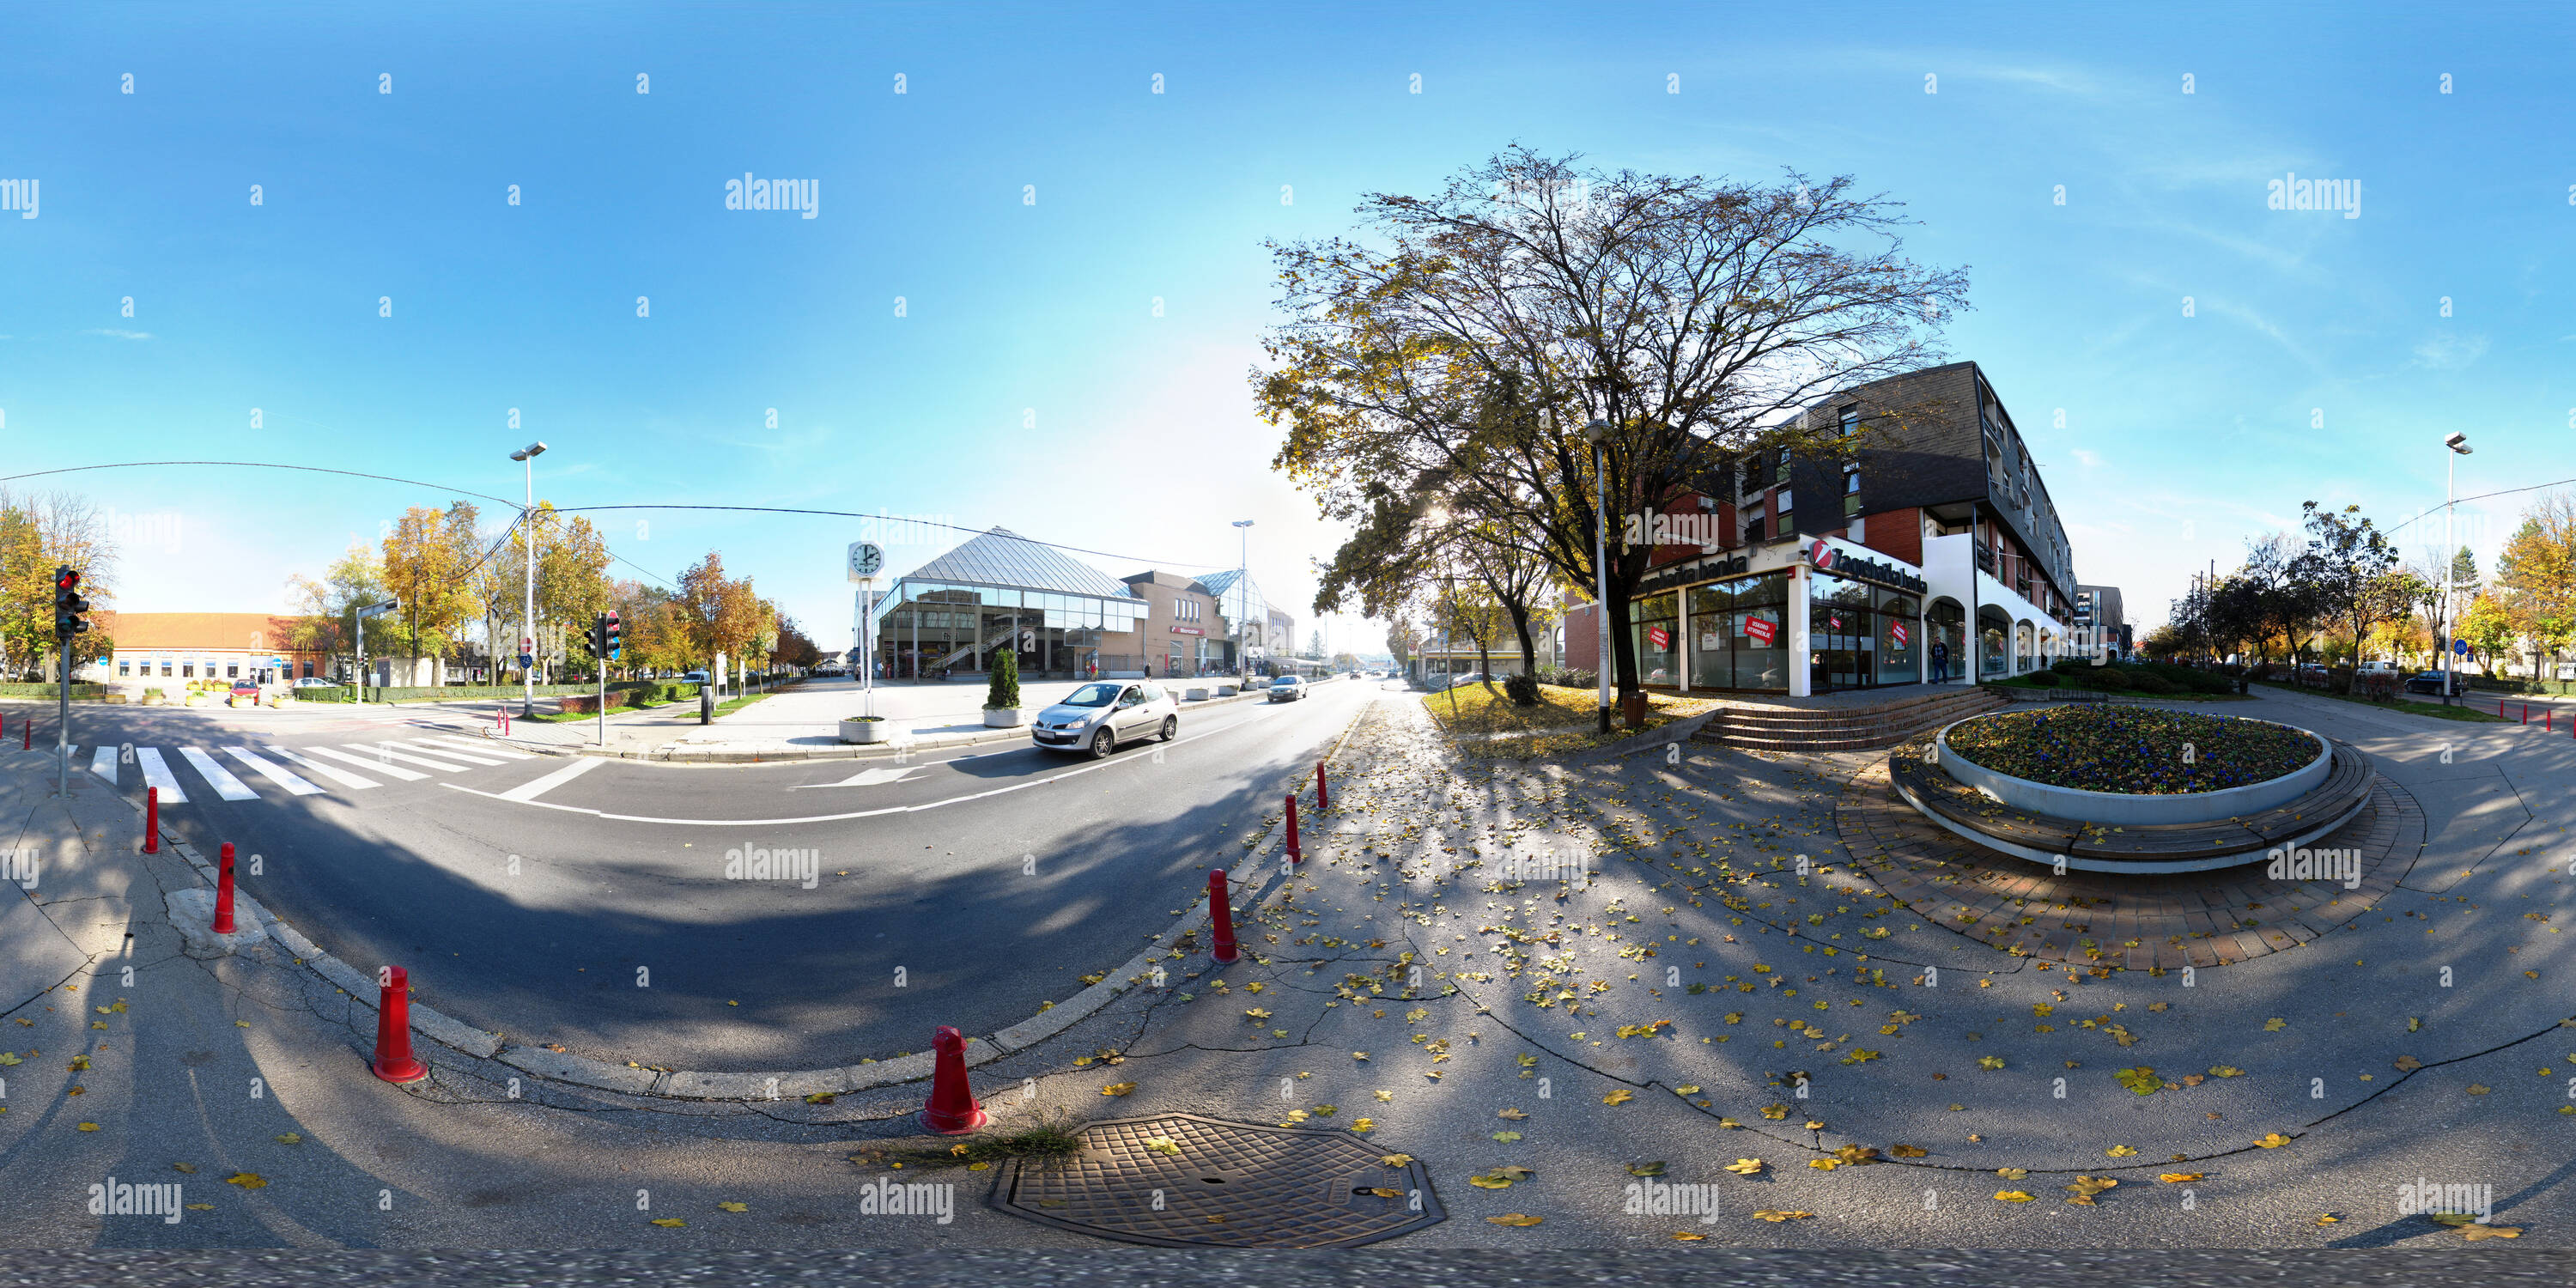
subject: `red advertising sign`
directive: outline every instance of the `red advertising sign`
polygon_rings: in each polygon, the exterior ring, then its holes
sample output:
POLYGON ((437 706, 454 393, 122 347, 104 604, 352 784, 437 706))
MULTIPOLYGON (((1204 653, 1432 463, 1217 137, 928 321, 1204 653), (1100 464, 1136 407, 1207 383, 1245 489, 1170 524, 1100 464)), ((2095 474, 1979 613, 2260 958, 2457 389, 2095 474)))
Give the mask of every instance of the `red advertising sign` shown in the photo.
POLYGON ((1755 617, 1746 619, 1744 625, 1746 634, 1763 646, 1769 646, 1775 637, 1777 624, 1764 619, 1755 617))
POLYGON ((1657 626, 1649 629, 1647 637, 1651 645, 1658 650, 1668 648, 1671 640, 1670 632, 1665 627, 1657 626))
POLYGON ((1907 627, 1903 623, 1899 622, 1890 624, 1891 638, 1895 644, 1902 645, 1906 643, 1908 639, 1907 627))

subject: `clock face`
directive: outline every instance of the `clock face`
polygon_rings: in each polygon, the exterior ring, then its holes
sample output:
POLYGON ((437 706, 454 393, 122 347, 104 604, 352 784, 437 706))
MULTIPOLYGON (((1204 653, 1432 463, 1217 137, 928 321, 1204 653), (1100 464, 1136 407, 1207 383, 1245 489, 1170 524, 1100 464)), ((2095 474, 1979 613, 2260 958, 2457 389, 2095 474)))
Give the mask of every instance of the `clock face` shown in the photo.
POLYGON ((884 560, 881 548, 873 542, 858 542, 851 545, 849 551, 849 563, 851 574, 860 577, 874 577, 881 570, 884 560))

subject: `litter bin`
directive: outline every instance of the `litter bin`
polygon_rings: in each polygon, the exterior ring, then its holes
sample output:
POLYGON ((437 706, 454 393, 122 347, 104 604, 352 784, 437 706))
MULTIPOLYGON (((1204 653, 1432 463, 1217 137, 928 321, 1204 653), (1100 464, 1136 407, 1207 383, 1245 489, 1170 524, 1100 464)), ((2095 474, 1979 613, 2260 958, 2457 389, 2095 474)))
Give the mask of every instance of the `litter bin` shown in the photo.
POLYGON ((700 689, 700 716, 702 725, 710 723, 714 704, 711 687, 702 685, 700 689))
POLYGON ((1622 701, 1623 716, 1627 727, 1631 729, 1642 729, 1645 725, 1650 703, 1648 695, 1641 693, 1625 695, 1622 701))

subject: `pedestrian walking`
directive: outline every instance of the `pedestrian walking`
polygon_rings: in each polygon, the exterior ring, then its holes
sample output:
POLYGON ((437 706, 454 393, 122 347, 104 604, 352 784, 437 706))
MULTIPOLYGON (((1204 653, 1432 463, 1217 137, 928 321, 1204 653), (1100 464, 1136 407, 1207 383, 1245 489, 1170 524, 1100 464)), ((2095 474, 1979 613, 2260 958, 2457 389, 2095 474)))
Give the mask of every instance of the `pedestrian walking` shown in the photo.
POLYGON ((1944 683, 1948 681, 1949 653, 1946 642, 1936 641, 1931 650, 1932 682, 1937 683, 1944 683))

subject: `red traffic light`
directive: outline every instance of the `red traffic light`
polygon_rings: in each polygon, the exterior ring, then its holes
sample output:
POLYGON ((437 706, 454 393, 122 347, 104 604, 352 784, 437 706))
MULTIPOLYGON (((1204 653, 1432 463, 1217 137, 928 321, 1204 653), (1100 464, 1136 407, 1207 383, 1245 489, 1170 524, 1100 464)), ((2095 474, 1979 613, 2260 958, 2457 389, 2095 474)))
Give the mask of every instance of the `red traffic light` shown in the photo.
POLYGON ((77 571, 64 567, 58 569, 55 579, 55 586, 58 592, 68 593, 76 590, 81 579, 81 574, 77 571))

